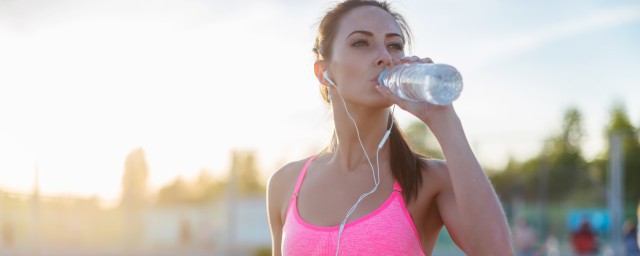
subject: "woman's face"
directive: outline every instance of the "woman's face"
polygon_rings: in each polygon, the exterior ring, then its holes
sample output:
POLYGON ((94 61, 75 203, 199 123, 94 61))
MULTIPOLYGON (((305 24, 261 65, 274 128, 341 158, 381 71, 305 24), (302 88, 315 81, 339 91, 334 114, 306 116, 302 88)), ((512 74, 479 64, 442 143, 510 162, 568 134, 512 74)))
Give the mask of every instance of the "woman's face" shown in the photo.
POLYGON ((387 68, 404 56, 404 41, 401 28, 390 14, 381 8, 370 6, 356 7, 345 15, 339 23, 336 36, 333 42, 333 52, 329 64, 329 76, 336 83, 341 96, 346 100, 359 104, 387 106, 390 104, 376 89, 378 75, 383 70, 387 68))

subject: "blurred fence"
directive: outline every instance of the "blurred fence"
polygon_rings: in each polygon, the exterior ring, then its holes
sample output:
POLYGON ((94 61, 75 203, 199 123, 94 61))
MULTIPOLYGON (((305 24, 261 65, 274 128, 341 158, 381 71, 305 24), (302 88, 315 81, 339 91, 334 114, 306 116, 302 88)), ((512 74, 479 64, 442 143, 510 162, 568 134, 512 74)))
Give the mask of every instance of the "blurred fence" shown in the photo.
POLYGON ((0 242, 0 255, 259 255, 270 248, 270 238, 264 197, 237 198, 231 202, 227 198, 196 205, 162 206, 147 206, 138 211, 131 211, 117 207, 104 208, 100 200, 68 197, 40 197, 35 195, 1 192, 0 197, 0 242), (230 218, 237 220, 229 223, 230 218))
MULTIPOLYGON (((270 255, 270 237, 264 197, 243 197, 232 200, 225 198, 201 204, 170 206, 147 206, 137 213, 118 207, 104 207, 100 205, 114 205, 114 202, 105 202, 95 198, 52 197, 2 192, 0 196, 0 255, 142 255, 270 255)), ((549 204, 542 211, 536 203, 521 202, 517 204, 508 203, 513 207, 506 209, 511 224, 519 216, 527 217, 536 233, 536 246, 541 255, 573 255, 570 237, 581 219, 587 218, 593 225, 597 234, 601 255, 614 255, 610 242, 610 219, 605 208, 578 208, 569 204, 549 204), (557 242, 552 248, 545 245, 552 236, 557 242)), ((433 255, 464 255, 450 238, 447 231, 443 228, 433 255)), ((635 206, 627 206, 627 210, 635 209, 635 206)))

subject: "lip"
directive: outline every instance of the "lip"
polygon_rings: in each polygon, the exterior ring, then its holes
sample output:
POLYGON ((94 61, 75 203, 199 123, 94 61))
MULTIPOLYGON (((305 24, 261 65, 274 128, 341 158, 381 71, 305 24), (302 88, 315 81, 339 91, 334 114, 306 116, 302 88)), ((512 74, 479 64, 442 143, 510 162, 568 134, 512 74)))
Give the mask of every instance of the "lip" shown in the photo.
POLYGON ((371 81, 375 83, 377 84, 375 85, 379 85, 378 80, 379 76, 381 72, 377 74, 374 78, 369 81, 371 81))
POLYGON ((382 72, 382 71, 375 73, 375 76, 370 80, 374 81, 377 81, 379 77, 382 72))

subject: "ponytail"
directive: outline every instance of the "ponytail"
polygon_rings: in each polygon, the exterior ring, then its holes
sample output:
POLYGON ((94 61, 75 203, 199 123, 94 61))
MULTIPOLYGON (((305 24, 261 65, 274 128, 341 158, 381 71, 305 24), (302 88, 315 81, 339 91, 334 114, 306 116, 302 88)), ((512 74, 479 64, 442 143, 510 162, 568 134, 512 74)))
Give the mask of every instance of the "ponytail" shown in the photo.
POLYGON ((417 197, 419 188, 422 184, 422 174, 421 170, 426 166, 425 161, 426 157, 414 152, 408 144, 402 131, 398 127, 397 122, 394 118, 394 124, 391 131, 389 139, 391 155, 390 165, 393 176, 400 185, 402 189, 403 198, 407 204, 416 197, 417 197))

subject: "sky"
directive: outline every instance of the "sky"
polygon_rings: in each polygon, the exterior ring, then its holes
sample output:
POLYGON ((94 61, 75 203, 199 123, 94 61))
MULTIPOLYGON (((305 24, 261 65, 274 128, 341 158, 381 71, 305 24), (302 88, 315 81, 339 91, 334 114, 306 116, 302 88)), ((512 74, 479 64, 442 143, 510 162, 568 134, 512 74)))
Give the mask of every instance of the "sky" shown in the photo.
MULTIPOLYGON (((234 1, 189 0, 131 1, 65 0, 0 0, 0 188, 24 194, 33 188, 35 168, 39 170, 40 190, 46 194, 97 195, 106 200, 117 199, 126 155, 139 146, 145 150, 150 169, 150 189, 156 189, 178 176, 192 180, 202 169, 222 177, 226 175, 233 150, 248 150, 256 153, 264 179, 285 163, 306 157, 324 147, 332 131, 331 111, 321 100, 313 70, 312 49, 317 21, 333 1, 252 0, 234 1)), ((391 4, 406 17, 413 31, 415 41, 411 54, 456 66, 463 76, 464 88, 460 98, 454 103, 473 149, 482 165, 498 170, 511 158, 526 159, 538 153, 546 138, 559 131, 564 110, 576 106, 583 114, 586 133, 583 150, 590 160, 606 147, 602 130, 609 118, 608 113, 615 102, 624 103, 633 124, 640 127, 640 104, 635 100, 640 94, 640 5, 637 1, 550 1, 395 0, 391 4)), ((411 115, 400 110, 395 113, 402 126, 415 120, 411 115)))

